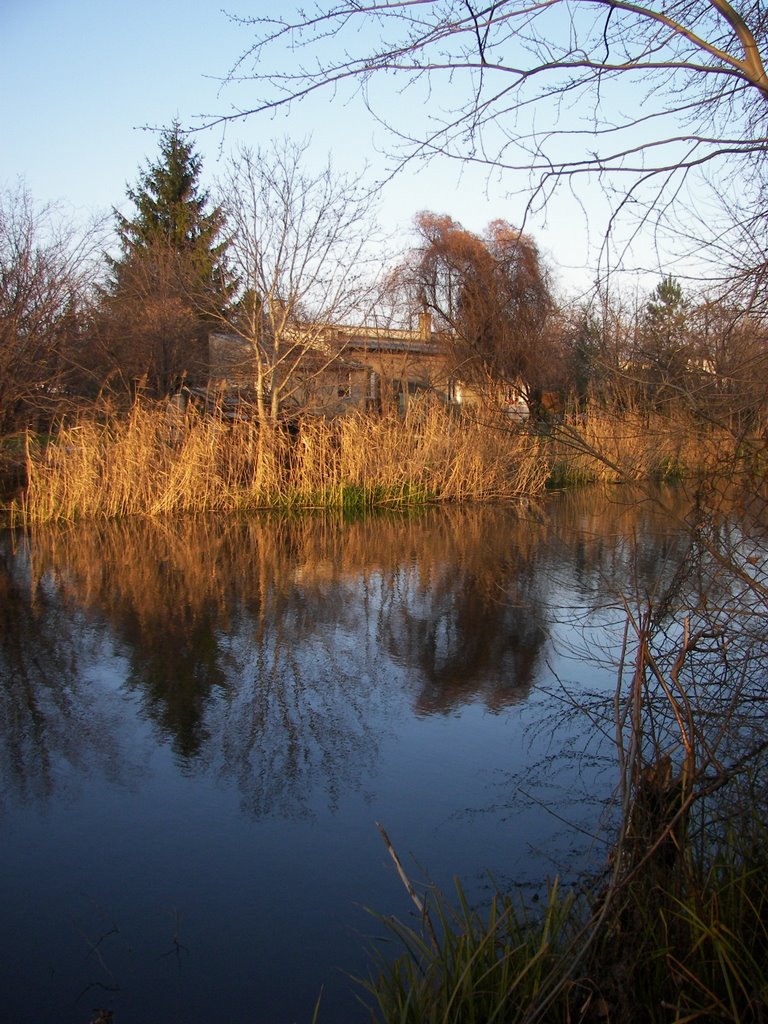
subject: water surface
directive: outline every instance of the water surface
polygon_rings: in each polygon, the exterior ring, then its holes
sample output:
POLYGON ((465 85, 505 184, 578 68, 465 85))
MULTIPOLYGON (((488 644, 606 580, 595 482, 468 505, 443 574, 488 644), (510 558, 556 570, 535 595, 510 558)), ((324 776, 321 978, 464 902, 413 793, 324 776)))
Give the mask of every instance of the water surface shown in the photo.
POLYGON ((88 1022, 99 1007, 112 1010, 117 1024, 308 1021, 322 988, 321 1022, 366 1020, 347 975, 368 972, 366 946, 384 931, 364 907, 408 917, 412 912, 375 825, 383 823, 412 878, 449 888, 455 874, 480 902, 490 881, 530 893, 557 870, 569 877, 600 863, 606 852, 595 834, 614 785, 610 741, 573 707, 611 694, 623 622, 620 595, 657 590, 684 557, 689 540, 672 521, 619 490, 552 497, 541 510, 451 509, 347 523, 321 518, 214 518, 79 526, 0 536, 0 789, 3 1021, 88 1022))

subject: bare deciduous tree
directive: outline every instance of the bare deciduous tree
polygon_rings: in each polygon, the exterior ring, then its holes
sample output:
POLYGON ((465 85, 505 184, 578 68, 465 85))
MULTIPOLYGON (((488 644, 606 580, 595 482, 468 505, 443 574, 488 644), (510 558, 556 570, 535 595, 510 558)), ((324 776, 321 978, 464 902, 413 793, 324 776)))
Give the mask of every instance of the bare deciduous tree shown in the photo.
POLYGON ((49 414, 61 398, 75 367, 86 287, 85 268, 92 253, 93 236, 88 232, 80 233, 66 223, 54 207, 37 205, 24 187, 20 186, 0 194, 0 433, 15 429, 41 414, 49 414))
POLYGON ((666 277, 649 295, 629 301, 616 290, 598 289, 590 301, 569 311, 565 337, 569 354, 570 376, 581 398, 588 395, 614 408, 662 408, 671 413, 681 409, 732 433, 740 442, 746 433, 759 434, 767 407, 766 372, 768 357, 760 321, 729 300, 729 293, 714 295, 683 291, 676 279, 666 277))
POLYGON ((284 142, 267 151, 243 151, 233 160, 222 186, 222 201, 231 231, 230 259, 243 288, 239 301, 220 320, 221 329, 243 340, 248 363, 244 370, 254 388, 261 423, 275 423, 286 408, 302 409, 315 383, 342 353, 333 328, 345 322, 366 320, 374 301, 374 266, 381 266, 382 252, 372 252, 373 233, 370 196, 355 183, 337 174, 329 163, 317 172, 306 169, 308 144, 284 142))
MULTIPOLYGON (((715 176, 717 199, 730 207, 731 247, 756 236, 755 216, 764 224, 757 200, 764 195, 768 80, 764 59, 768 33, 768 17, 763 0, 543 0, 532 5, 521 0, 338 0, 277 17, 238 19, 255 37, 228 76, 231 83, 255 82, 252 103, 240 103, 235 117, 282 107, 324 89, 335 96, 358 90, 375 117, 392 131, 399 160, 435 155, 503 172, 507 188, 528 192, 530 202, 543 204, 564 181, 582 198, 578 182, 601 182, 612 204, 613 222, 621 212, 632 216, 635 230, 644 225, 664 230, 674 204, 685 199, 693 175, 715 176), (386 79, 411 98, 407 108, 385 89, 386 79)), ((760 262, 751 258, 741 272, 754 271, 760 262)), ((711 228, 710 217, 702 215, 702 228, 711 228)))
POLYGON ((121 270, 119 286, 103 296, 93 321, 92 360, 97 377, 119 391, 131 392, 138 386, 157 398, 173 393, 184 379, 197 383, 204 383, 207 370, 206 341, 208 326, 200 317, 201 304, 194 291, 197 275, 195 262, 188 255, 179 252, 163 238, 157 237, 147 242, 141 251, 121 270))
POLYGON ((689 318, 691 337, 699 370, 698 407, 711 419, 729 428, 736 438, 764 436, 768 406, 768 353, 766 349, 764 331, 759 319, 755 319, 723 297, 701 300, 690 312, 689 318))

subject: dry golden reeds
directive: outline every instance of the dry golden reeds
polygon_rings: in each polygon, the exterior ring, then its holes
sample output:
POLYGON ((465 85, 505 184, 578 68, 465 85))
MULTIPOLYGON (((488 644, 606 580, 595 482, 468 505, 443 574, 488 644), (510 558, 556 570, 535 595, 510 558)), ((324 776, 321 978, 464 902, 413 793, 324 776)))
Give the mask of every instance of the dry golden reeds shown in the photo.
POLYGON ((545 429, 522 429, 499 417, 455 414, 433 400, 412 401, 405 415, 370 416, 360 413, 336 419, 307 418, 292 427, 262 425, 246 420, 231 422, 219 415, 204 415, 192 409, 183 414, 172 404, 136 403, 127 415, 87 415, 62 428, 45 446, 30 439, 27 446, 27 489, 9 508, 11 520, 18 523, 273 508, 361 509, 381 505, 404 506, 433 501, 509 500, 539 495, 547 485, 661 479, 709 471, 728 455, 729 440, 686 418, 592 408, 578 418, 545 429))
POLYGON ((471 419, 457 418, 435 403, 414 403, 405 418, 356 415, 333 420, 307 419, 293 430, 199 414, 192 409, 183 415, 171 405, 135 404, 127 416, 85 417, 63 427, 46 447, 30 442, 27 451, 27 489, 10 508, 12 521, 27 522, 269 508, 338 508, 481 499, 508 499, 541 492, 550 473, 538 442, 523 432, 496 431, 471 419))
POLYGON ((682 412, 671 416, 646 411, 609 409, 591 405, 584 413, 557 426, 551 433, 550 448, 554 482, 562 485, 591 482, 609 483, 656 479, 665 480, 713 471, 720 459, 733 455, 733 440, 724 432, 719 433, 682 412))

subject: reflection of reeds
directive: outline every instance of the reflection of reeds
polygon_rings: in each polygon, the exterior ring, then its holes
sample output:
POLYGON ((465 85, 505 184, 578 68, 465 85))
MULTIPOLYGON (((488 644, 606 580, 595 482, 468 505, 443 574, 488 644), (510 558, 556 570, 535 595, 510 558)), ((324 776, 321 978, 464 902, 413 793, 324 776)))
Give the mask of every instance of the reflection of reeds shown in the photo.
POLYGON ((137 403, 126 418, 84 418, 60 431, 54 443, 44 448, 30 445, 28 453, 28 486, 25 496, 11 507, 13 520, 24 522, 266 508, 360 508, 378 505, 408 506, 425 502, 515 497, 541 492, 550 471, 537 442, 524 433, 492 430, 472 419, 457 419, 435 404, 415 404, 405 418, 353 416, 331 421, 316 419, 303 421, 296 433, 190 413, 182 417, 172 408, 137 403))
MULTIPOLYGON (((480 506, 433 508, 405 514, 397 511, 378 513, 374 518, 343 522, 339 516, 295 516, 278 513, 258 517, 220 516, 103 520, 88 526, 37 526, 30 546, 33 580, 49 569, 75 587, 77 600, 85 604, 125 601, 140 614, 159 614, 172 603, 194 611, 207 603, 223 604, 223 587, 239 594, 263 595, 291 586, 296 579, 306 588, 349 577, 389 576, 405 563, 418 566, 421 586, 439 593, 445 565, 457 563, 471 572, 490 601, 512 593, 533 573, 543 550, 562 550, 565 560, 578 542, 582 570, 600 572, 611 582, 606 552, 613 550, 613 538, 633 534, 640 516, 647 520, 655 506, 638 501, 635 491, 587 491, 578 489, 558 496, 551 517, 545 505, 533 519, 480 506)), ((661 517, 653 530, 654 550, 669 547, 670 524, 661 517)), ((683 503, 676 513, 682 520, 691 503, 678 491, 665 495, 666 504, 683 503)))
MULTIPOLYGON (((209 629, 214 619, 225 632, 240 614, 252 621, 254 637, 268 634, 275 624, 295 622, 288 649, 296 648, 302 629, 312 630, 332 618, 351 634, 372 614, 380 650, 410 662, 413 705, 423 714, 442 713, 472 698, 498 709, 524 697, 534 677, 551 622, 552 571, 572 561, 576 549, 585 586, 600 584, 596 598, 602 605, 632 574, 631 551, 621 540, 636 528, 645 536, 649 505, 630 502, 629 490, 611 488, 612 502, 583 489, 553 497, 527 519, 516 509, 478 504, 432 506, 408 512, 388 510, 350 521, 341 515, 293 515, 284 513, 109 519, 83 524, 40 524, 29 531, 32 587, 46 575, 57 580, 68 600, 112 624, 119 634, 136 632, 162 652, 172 635, 182 654, 190 648, 185 638, 209 629)), ((670 554, 670 529, 663 521, 654 525, 644 546, 646 568, 656 580, 660 562, 670 554)))
POLYGON ((276 513, 257 517, 220 516, 114 520, 76 526, 48 525, 35 528, 30 553, 34 581, 48 570, 67 582, 67 588, 79 603, 104 609, 117 604, 127 605, 137 617, 164 615, 169 607, 184 607, 193 615, 212 603, 222 608, 233 594, 252 602, 257 594, 260 613, 267 614, 280 591, 288 593, 298 581, 306 593, 346 579, 392 578, 404 562, 418 566, 421 586, 439 589, 446 564, 460 563, 482 581, 489 598, 498 595, 507 575, 505 564, 514 568, 533 558, 536 538, 541 536, 542 524, 537 529, 512 514, 490 518, 484 508, 456 509, 449 507, 416 514, 383 513, 370 520, 343 522, 339 516, 295 516, 276 513))

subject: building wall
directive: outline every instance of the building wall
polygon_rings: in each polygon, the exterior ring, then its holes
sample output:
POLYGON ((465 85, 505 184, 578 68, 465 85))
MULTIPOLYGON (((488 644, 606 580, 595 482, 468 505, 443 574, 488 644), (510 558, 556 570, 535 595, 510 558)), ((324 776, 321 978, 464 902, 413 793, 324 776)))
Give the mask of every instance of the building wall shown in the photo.
MULTIPOLYGON (((402 413, 416 396, 431 392, 447 405, 474 405, 482 400, 480 393, 457 381, 452 371, 450 348, 446 341, 432 331, 430 318, 424 313, 417 331, 348 327, 338 327, 325 332, 322 352, 308 345, 306 355, 307 383, 286 407, 286 411, 304 411, 319 415, 336 416, 357 410, 382 411, 397 409, 402 413), (328 364, 330 346, 338 350, 338 357, 328 364)), ((254 389, 255 371, 252 353, 245 340, 233 335, 211 334, 209 341, 211 383, 216 386, 224 385, 234 389, 254 389)))
POLYGON ((215 386, 225 383, 238 388, 253 388, 255 384, 253 356, 250 347, 243 339, 236 335, 213 333, 209 335, 209 383, 215 386))

